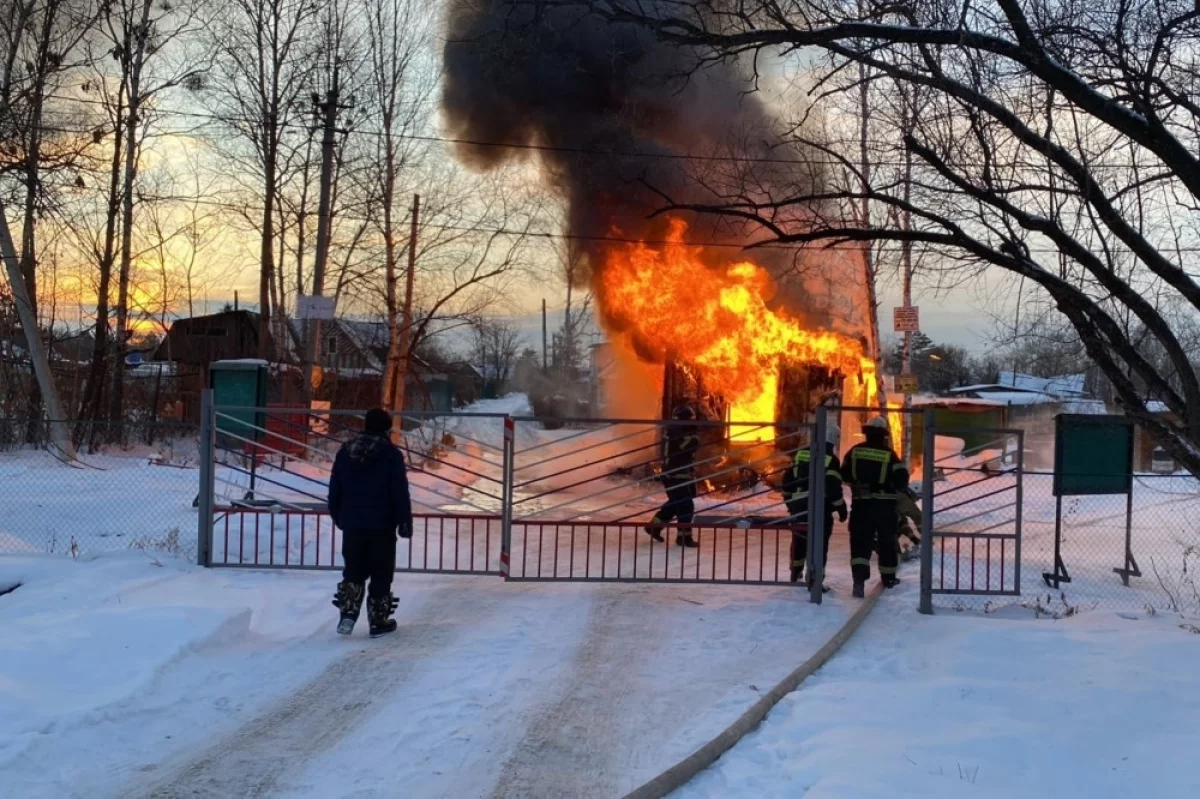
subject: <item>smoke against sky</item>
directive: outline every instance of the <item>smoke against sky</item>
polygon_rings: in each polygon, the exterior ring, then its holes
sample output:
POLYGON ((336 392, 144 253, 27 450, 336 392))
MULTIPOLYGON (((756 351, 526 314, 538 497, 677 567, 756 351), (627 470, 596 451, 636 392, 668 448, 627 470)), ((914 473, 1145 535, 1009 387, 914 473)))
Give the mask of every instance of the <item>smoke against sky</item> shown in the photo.
MULTIPOLYGON (((818 185, 822 176, 809 164, 735 161, 725 156, 799 158, 795 148, 778 148, 783 127, 735 65, 719 64, 699 69, 691 51, 661 43, 633 25, 613 25, 581 8, 541 7, 504 0, 470 0, 450 5, 444 59, 443 107, 449 134, 465 140, 529 144, 556 149, 538 151, 543 179, 566 203, 566 232, 575 239, 575 255, 588 269, 602 263, 605 243, 594 239, 616 235, 654 241, 666 238, 667 219, 650 215, 664 204, 664 194, 677 202, 714 202, 722 191, 750 191, 759 196, 818 185), (695 154, 715 155, 715 159, 680 157, 695 154)), ((743 225, 712 216, 689 220, 691 241, 743 244, 756 232, 743 225)), ((473 168, 487 169, 507 160, 528 157, 529 150, 461 145, 458 156, 473 168)), ((757 252, 754 260, 777 275, 794 267, 795 251, 776 249, 757 252)), ((710 249, 705 256, 719 263, 746 258, 737 248, 710 249)), ((793 297, 788 304, 795 313, 805 312, 803 297, 793 297)))

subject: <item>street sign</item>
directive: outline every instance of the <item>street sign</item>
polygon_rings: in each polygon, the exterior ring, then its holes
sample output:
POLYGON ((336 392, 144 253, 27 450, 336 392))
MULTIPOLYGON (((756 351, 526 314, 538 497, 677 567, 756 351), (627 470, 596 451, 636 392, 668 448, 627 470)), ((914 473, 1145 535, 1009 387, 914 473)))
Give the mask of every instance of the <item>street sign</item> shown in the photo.
POLYGON ((895 376, 894 383, 895 391, 902 394, 911 395, 918 393, 919 389, 917 375, 905 374, 895 376))
POLYGON ((901 333, 914 333, 919 332, 919 308, 916 306, 902 306, 894 308, 894 332, 901 333))
POLYGON ((321 296, 297 295, 296 317, 300 319, 323 320, 334 320, 335 311, 334 298, 321 296))

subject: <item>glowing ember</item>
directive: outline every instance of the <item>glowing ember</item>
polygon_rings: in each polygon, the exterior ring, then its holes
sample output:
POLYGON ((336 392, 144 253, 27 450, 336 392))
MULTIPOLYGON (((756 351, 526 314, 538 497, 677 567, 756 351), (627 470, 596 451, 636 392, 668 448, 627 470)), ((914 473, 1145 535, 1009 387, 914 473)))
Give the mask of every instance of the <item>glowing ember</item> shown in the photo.
MULTIPOLYGON (((675 218, 670 222, 669 245, 656 249, 638 242, 610 250, 597 287, 601 306, 610 325, 630 332, 640 347, 661 362, 673 357, 686 363, 700 375, 706 388, 729 400, 731 422, 754 422, 775 420, 780 363, 817 365, 851 376, 862 376, 865 402, 875 405, 878 390, 872 361, 866 358, 859 340, 830 331, 808 331, 799 320, 767 306, 774 284, 767 272, 751 262, 740 262, 720 271, 705 265, 702 248, 683 244, 686 223, 675 218)), ((775 431, 743 426, 731 430, 732 439, 747 441, 772 440, 775 431)))

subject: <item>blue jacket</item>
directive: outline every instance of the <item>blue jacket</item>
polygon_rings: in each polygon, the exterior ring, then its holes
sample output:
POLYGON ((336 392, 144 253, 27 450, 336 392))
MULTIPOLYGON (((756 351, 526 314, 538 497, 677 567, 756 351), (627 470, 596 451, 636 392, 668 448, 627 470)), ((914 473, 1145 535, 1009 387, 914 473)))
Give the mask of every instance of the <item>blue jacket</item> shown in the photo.
POLYGON ((363 434, 341 446, 336 456, 329 484, 328 508, 336 525, 343 530, 385 531, 395 534, 400 527, 412 527, 412 509, 403 455, 385 436, 363 434))

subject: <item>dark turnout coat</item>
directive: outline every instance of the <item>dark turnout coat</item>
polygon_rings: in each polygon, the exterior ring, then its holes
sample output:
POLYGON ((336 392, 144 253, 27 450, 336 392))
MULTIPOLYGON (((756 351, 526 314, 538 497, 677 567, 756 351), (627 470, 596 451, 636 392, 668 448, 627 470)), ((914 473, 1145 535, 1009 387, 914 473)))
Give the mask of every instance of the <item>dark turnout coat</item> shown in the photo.
POLYGON ((329 484, 328 508, 335 524, 343 530, 363 530, 396 532, 400 528, 411 529, 412 509, 403 454, 384 436, 365 433, 341 446, 336 456, 329 484))

